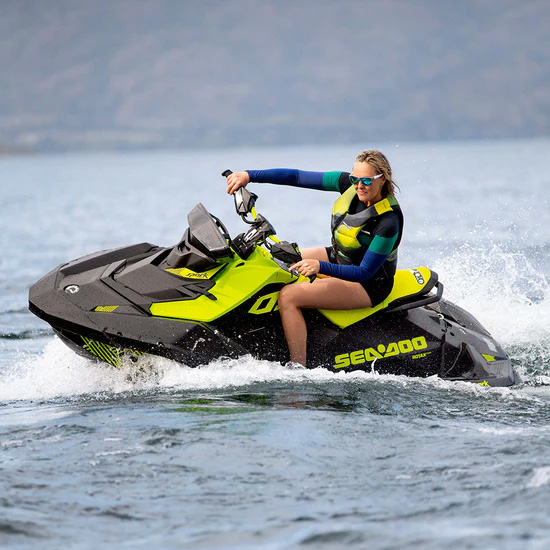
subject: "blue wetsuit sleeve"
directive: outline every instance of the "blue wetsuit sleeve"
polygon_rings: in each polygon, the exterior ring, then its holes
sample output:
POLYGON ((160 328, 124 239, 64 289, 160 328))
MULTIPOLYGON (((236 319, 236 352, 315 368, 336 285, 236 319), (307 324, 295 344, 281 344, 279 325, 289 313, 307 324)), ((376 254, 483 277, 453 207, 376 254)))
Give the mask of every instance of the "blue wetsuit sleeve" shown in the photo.
POLYGON ((328 172, 317 172, 283 168, 274 168, 276 169, 258 170, 247 170, 251 182, 262 183, 269 183, 283 185, 320 190, 339 190, 333 189, 327 176, 328 172))
POLYGON ((364 282, 373 277, 383 264, 393 249, 399 235, 399 223, 396 215, 388 215, 383 217, 374 231, 374 236, 359 266, 353 265, 344 265, 321 261, 319 273, 354 282, 364 282))
POLYGON ((320 268, 319 273, 354 282, 364 282, 370 279, 382 266, 388 255, 382 255, 374 253, 368 249, 365 253, 360 266, 336 264, 324 261, 320 261, 320 268))

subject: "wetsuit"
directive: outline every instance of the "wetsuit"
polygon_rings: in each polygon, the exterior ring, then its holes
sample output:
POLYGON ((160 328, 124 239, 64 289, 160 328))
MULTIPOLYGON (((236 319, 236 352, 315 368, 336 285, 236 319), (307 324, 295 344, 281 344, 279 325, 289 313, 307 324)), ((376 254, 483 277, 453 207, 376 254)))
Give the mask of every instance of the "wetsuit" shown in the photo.
MULTIPOLYGON (((343 215, 335 221, 335 214, 333 210, 333 245, 326 248, 330 262, 320 261, 319 273, 362 284, 371 299, 373 306, 383 301, 391 293, 397 261, 397 247, 400 241, 403 227, 403 218, 397 202, 393 200, 394 207, 368 218, 357 235, 360 246, 355 253, 345 250, 334 238, 338 223, 346 222, 343 215)), ((344 195, 351 186, 348 172, 313 172, 290 169, 271 169, 267 170, 247 170, 251 182, 270 183, 337 192, 344 195)), ((348 214, 361 216, 362 212, 374 207, 368 207, 355 195, 349 203, 348 214)))

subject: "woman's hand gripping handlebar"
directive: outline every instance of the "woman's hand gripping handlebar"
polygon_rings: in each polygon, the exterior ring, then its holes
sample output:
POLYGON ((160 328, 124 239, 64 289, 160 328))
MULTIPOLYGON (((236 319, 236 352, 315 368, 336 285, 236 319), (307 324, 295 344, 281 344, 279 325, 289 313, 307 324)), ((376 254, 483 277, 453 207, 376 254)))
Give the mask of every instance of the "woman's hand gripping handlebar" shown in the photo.
POLYGON ((320 264, 318 260, 312 259, 304 259, 290 266, 290 271, 301 275, 309 278, 312 284, 316 278, 320 268, 320 264))

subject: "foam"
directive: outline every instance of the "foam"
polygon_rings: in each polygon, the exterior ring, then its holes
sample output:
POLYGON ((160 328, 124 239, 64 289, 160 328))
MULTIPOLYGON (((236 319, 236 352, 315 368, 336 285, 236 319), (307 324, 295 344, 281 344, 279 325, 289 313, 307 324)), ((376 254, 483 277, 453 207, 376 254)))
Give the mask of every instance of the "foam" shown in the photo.
POLYGON ((476 428, 481 433, 500 436, 515 436, 530 437, 534 435, 546 435, 550 430, 550 426, 521 426, 489 427, 481 426, 476 428))
POLYGON ((536 488, 540 487, 544 485, 550 485, 550 467, 545 467, 535 468, 534 472, 532 477, 526 485, 527 488, 536 488))

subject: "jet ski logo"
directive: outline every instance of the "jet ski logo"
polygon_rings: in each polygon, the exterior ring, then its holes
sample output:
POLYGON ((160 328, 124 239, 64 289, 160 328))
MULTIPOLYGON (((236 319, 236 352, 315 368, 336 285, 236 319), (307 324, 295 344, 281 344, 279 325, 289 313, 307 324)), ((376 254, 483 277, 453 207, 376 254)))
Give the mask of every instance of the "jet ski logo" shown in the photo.
POLYGON ((203 279, 207 279, 209 278, 209 274, 207 273, 198 273, 188 272, 185 276, 185 277, 190 278, 203 279))
POLYGON ((69 285, 64 289, 66 293, 70 294, 74 294, 78 293, 80 289, 78 285, 74 284, 70 284, 72 285, 69 285))
POLYGON ((196 272, 190 269, 186 268, 166 269, 166 271, 170 273, 184 278, 195 279, 202 279, 207 280, 213 277, 224 265, 220 265, 209 270, 202 272, 196 272))
POLYGON ((416 269, 412 269, 411 271, 415 277, 418 283, 422 285, 423 284, 425 283, 425 280, 421 273, 416 269))
MULTIPOLYGON (((391 342, 387 345, 383 344, 378 344, 376 348, 372 347, 338 355, 334 357, 335 362, 332 368, 338 369, 347 367, 351 365, 358 365, 371 362, 380 359, 387 358, 403 354, 407 354, 427 349, 428 345, 426 338, 423 335, 415 338, 391 342)), ((417 354, 412 358, 424 358, 432 352, 430 351, 417 354)))

